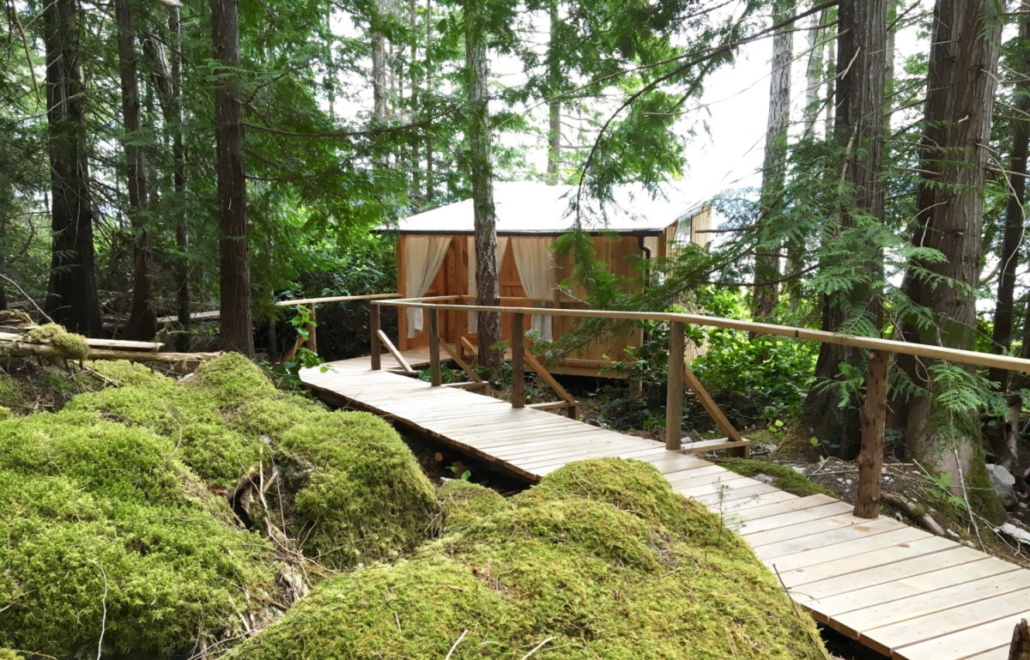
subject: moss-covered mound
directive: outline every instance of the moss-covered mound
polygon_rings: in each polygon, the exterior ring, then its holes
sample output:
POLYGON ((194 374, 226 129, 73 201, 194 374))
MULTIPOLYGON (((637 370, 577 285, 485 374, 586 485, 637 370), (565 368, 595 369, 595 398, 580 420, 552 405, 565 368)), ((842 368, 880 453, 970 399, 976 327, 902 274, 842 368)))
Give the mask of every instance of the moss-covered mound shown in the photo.
POLYGON ((251 660, 364 658, 405 659, 541 657, 571 659, 826 659, 813 623, 795 612, 780 586, 739 538, 722 528, 717 516, 675 494, 654 467, 639 462, 606 459, 568 465, 545 478, 539 485, 506 502, 475 486, 452 481, 441 490, 447 534, 408 560, 349 573, 327 580, 273 625, 233 650, 230 657, 251 660))
POLYGON ((279 392, 260 369, 239 354, 230 354, 208 362, 179 383, 141 367, 122 363, 104 367, 103 375, 127 386, 81 395, 68 404, 67 410, 96 412, 127 425, 143 427, 175 442, 177 455, 213 489, 233 495, 239 513, 263 530, 272 524, 298 543, 306 554, 329 568, 344 568, 392 557, 428 538, 437 507, 434 489, 397 433, 383 421, 365 413, 329 412, 304 398, 279 392))
POLYGON ((818 494, 836 496, 832 492, 802 475, 789 466, 751 459, 735 458, 721 458, 714 461, 719 465, 740 475, 750 477, 758 475, 766 475, 772 479, 771 484, 777 488, 800 497, 818 494))
POLYGON ((63 658, 95 656, 103 629, 103 657, 183 657, 197 644, 243 633, 243 621, 259 616, 271 591, 275 574, 270 544, 231 523, 231 513, 224 499, 213 497, 177 458, 174 443, 143 428, 127 428, 90 413, 68 411, 57 414, 46 413, 0 421, 0 545, 0 645, 63 658))

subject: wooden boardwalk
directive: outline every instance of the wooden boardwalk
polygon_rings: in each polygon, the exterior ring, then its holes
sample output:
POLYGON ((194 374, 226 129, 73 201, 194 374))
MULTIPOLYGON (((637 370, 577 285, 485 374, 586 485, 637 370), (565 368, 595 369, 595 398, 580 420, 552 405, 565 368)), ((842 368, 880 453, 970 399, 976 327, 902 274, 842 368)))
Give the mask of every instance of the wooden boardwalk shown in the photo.
MULTIPOLYGON (((651 463, 668 479, 674 490, 715 510, 752 545, 757 556, 778 574, 793 599, 820 621, 888 657, 904 660, 1006 660, 1013 626, 1021 618, 1030 618, 1030 571, 944 538, 938 537, 890 518, 870 520, 853 517, 850 505, 825 496, 796 497, 757 480, 741 476, 694 456, 666 450, 660 443, 603 429, 543 411, 513 408, 506 402, 454 388, 441 387, 387 371, 372 371, 366 357, 301 371, 304 384, 327 400, 359 407, 425 433, 454 448, 533 482, 571 461, 603 457, 624 457, 651 463)), ((411 355, 412 365, 422 362, 419 355, 411 355)))

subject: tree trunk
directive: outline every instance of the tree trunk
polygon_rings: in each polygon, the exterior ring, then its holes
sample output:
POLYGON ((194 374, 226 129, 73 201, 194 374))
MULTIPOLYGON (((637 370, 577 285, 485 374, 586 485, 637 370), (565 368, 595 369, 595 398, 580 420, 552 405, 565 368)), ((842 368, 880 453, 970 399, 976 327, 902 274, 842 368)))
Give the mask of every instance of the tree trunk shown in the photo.
POLYGON ((557 0, 551 0, 549 11, 550 32, 547 59, 548 93, 551 98, 548 102, 549 119, 547 161, 547 182, 553 185, 559 183, 559 176, 561 160, 561 113, 562 107, 561 100, 552 97, 558 96, 561 79, 560 64, 554 46, 557 42, 557 30, 559 23, 558 4, 557 0))
MULTIPOLYGON (((432 0, 426 0, 425 10, 426 40, 424 63, 426 71, 425 93, 424 99, 431 100, 435 91, 434 87, 433 64, 430 59, 430 50, 432 39, 433 16, 432 11, 432 0)), ((435 187, 433 166, 434 162, 433 134, 431 129, 426 131, 425 142, 426 148, 425 193, 424 201, 428 205, 432 205, 435 195, 435 187)), ((432 104, 423 102, 427 105, 427 113, 432 112, 432 104)))
POLYGON ((114 7, 118 33, 119 70, 124 131, 124 148, 127 164, 128 211, 134 235, 133 292, 131 315, 124 331, 124 338, 130 340, 150 340, 156 335, 157 318, 152 305, 152 270, 153 258, 150 233, 146 225, 146 216, 148 205, 148 192, 145 150, 140 143, 141 117, 134 16, 131 0, 115 0, 114 7))
MULTIPOLYGON (((852 194, 841 214, 841 231, 856 235, 855 228, 861 217, 870 217, 881 224, 884 219, 884 191, 881 183, 885 73, 886 69, 886 0, 842 0, 838 7, 838 38, 835 139, 846 154, 842 169, 842 178, 852 194)), ((806 397, 794 434, 816 438, 843 456, 852 456, 860 442, 861 430, 858 408, 854 405, 842 407, 840 389, 816 386, 806 397)), ((881 304, 879 292, 871 290, 872 283, 882 278, 882 253, 869 245, 864 232, 857 232, 854 248, 857 259, 862 259, 862 269, 871 274, 867 283, 854 285, 851 291, 823 297, 822 330, 838 332, 844 323, 859 314, 876 327, 880 328, 881 304)), ((864 369, 864 357, 858 349, 822 343, 816 367, 816 383, 842 379, 841 363, 847 363, 860 372, 864 369)))
MULTIPOLYGON (((918 222, 911 244, 939 251, 946 259, 940 263, 914 260, 905 276, 905 290, 912 303, 926 309, 933 316, 932 328, 908 318, 903 325, 905 340, 964 349, 972 348, 976 322, 975 293, 980 274, 983 192, 1001 34, 1001 5, 995 0, 937 0, 935 5, 920 169, 923 173, 917 196, 918 222)), ((909 402, 901 420, 908 457, 923 461, 940 473, 950 473, 957 493, 968 490, 973 508, 996 523, 1004 514, 987 480, 980 447, 978 411, 946 409, 940 401, 941 386, 932 379, 932 364, 903 355, 898 364, 923 391, 909 402)))
MULTIPOLYGON (((1030 65, 1026 52, 1030 39, 1030 18, 1024 15, 1020 21, 1020 36, 1022 43, 1016 48, 1017 58, 1012 67, 1017 75, 1014 91, 1014 104, 1018 110, 1012 122, 1012 146, 1010 156, 1008 181, 1010 189, 1004 224, 1003 240, 999 257, 1001 263, 992 338, 994 352, 1005 353, 1011 348, 1014 316, 1014 296, 1020 247, 1025 229, 1024 203, 1028 155, 1030 148, 1030 124, 1024 119, 1030 111, 1030 87, 1025 76, 1030 75, 1030 65)), ((1009 372, 1003 369, 990 369, 988 378, 999 384, 999 391, 1007 391, 1009 372)), ((1030 2, 1021 2, 1021 11, 1030 11, 1030 2)))
MULTIPOLYGON (((815 126, 819 113, 821 96, 820 91, 824 83, 826 63, 823 58, 824 46, 821 42, 827 37, 829 32, 828 28, 809 30, 807 44, 810 51, 806 69, 806 99, 803 117, 804 121, 804 137, 815 139, 815 126)), ((829 8, 823 10, 814 18, 816 26, 824 25, 828 22, 829 8)))
MULTIPOLYGON (((752 316, 758 321, 772 321, 779 298, 779 287, 774 282, 780 278, 780 251, 782 242, 775 237, 780 233, 774 229, 779 224, 785 183, 788 132, 790 119, 790 96, 793 35, 790 25, 774 35, 769 97, 767 130, 765 144, 758 238, 755 259, 755 286, 753 291, 752 316)), ((796 0, 777 0, 774 4, 773 23, 778 23, 795 15, 796 0)))
POLYGON ((237 0, 212 0, 212 40, 215 60, 227 68, 215 70, 215 116, 217 184, 220 218, 220 285, 221 349, 253 356, 254 348, 251 309, 251 284, 248 240, 249 236, 243 140, 242 106, 235 69, 240 66, 239 32, 237 0))
POLYGON ((86 91, 82 83, 79 66, 79 45, 78 6, 76 0, 53 0, 44 5, 43 15, 47 65, 47 111, 51 184, 52 230, 52 260, 45 308, 49 316, 69 329, 85 335, 98 336, 102 333, 101 313, 96 281, 93 235, 93 212, 84 115, 86 91))
MULTIPOLYGON (((497 266, 497 241, 491 154, 491 134, 488 101, 487 19, 485 13, 484 0, 463 0, 465 30, 468 134, 469 150, 468 155, 474 210, 477 288, 477 304, 483 306, 498 306, 500 302, 497 266)), ((478 313, 478 341, 480 362, 491 369, 499 368, 503 361, 504 353, 498 346, 503 340, 499 313, 478 313)))
POLYGON ((382 122, 386 120, 388 109, 388 96, 387 46, 386 39, 381 28, 381 24, 387 13, 387 8, 384 0, 375 0, 374 7, 376 15, 371 37, 372 55, 373 115, 377 121, 382 122))
MULTIPOLYGON (((187 179, 186 166, 186 151, 183 136, 184 116, 183 112, 182 73, 182 31, 179 8, 171 7, 169 11, 168 23, 169 29, 172 34, 174 51, 171 55, 171 106, 174 129, 172 136, 173 182, 177 200, 178 216, 175 229, 177 248, 179 252, 175 276, 176 280, 176 307, 178 322, 182 330, 189 330, 191 323, 191 301, 190 262, 188 256, 190 237, 183 204, 186 192, 187 179)), ((189 340, 184 333, 183 340, 189 340)))

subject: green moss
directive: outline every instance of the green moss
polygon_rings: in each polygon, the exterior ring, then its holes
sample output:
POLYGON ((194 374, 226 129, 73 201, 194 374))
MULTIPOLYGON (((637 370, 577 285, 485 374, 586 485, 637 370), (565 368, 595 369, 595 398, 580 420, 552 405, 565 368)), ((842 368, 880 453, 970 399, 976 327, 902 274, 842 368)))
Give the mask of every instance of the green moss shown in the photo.
POLYGON ((447 531, 459 530, 478 522, 488 516, 508 508, 510 504, 499 493, 487 487, 467 481, 454 479, 445 481, 437 490, 437 496, 440 504, 444 528, 447 531))
POLYGON ((265 605, 247 595, 271 592, 274 572, 270 546, 257 536, 227 524, 231 516, 225 501, 208 495, 189 470, 176 459, 174 443, 141 427, 127 428, 90 412, 40 414, 0 422, 0 535, 6 539, 0 546, 0 610, 4 610, 0 644, 61 657, 94 656, 102 620, 107 619, 103 655, 110 658, 143 657, 168 658, 187 655, 199 638, 212 640, 241 630, 240 616, 261 611, 265 605))
MULTIPOLYGON (((534 650, 542 657, 570 659, 820 659, 827 657, 811 620, 795 611, 775 578, 734 535, 720 527, 717 517, 671 492, 670 486, 650 464, 609 459, 567 465, 506 505, 468 515, 461 530, 423 548, 415 558, 389 566, 380 565, 330 578, 276 623, 230 652, 230 658, 253 660, 362 658, 417 659, 521 658, 534 650), (640 489, 629 493, 592 481, 601 474, 640 489)), ((464 513, 494 499, 472 486, 450 485, 441 489, 445 503, 464 513)))
MULTIPOLYGON (((118 386, 150 387, 168 385, 174 382, 171 378, 157 372, 143 364, 120 360, 99 360, 88 363, 88 366, 94 371, 118 386)), ((93 377, 87 373, 85 377, 93 377)))
POLYGON ((0 374, 0 405, 10 410, 21 410, 26 407, 28 398, 22 386, 13 378, 5 374, 0 374))
POLYGON ((68 332, 64 327, 54 323, 50 323, 30 330, 25 336, 27 342, 41 344, 50 344, 65 358, 69 359, 84 360, 88 355, 89 349, 84 336, 68 332))
POLYGON ((762 474, 772 477, 772 485, 777 488, 800 497, 818 494, 835 496, 832 492, 808 479, 803 475, 798 473, 789 466, 751 459, 733 458, 721 458, 714 461, 719 465, 740 475, 750 477, 762 474))
POLYGON ((971 508, 989 521, 994 525, 1000 525, 1007 520, 1008 515, 996 494, 991 484, 982 453, 974 449, 974 455, 971 460, 969 472, 965 475, 966 491, 971 508))
POLYGON ((24 660, 24 657, 17 652, 12 650, 0 648, 0 660, 24 660))
POLYGON ((237 353, 231 353, 201 365, 192 378, 187 380, 188 386, 199 386, 222 407, 236 407, 250 401, 275 397, 278 392, 270 380, 261 369, 245 357, 237 353))
POLYGON ((334 412, 321 414, 284 432, 278 450, 278 462, 282 465, 285 481, 296 492, 293 504, 297 520, 304 528, 297 536, 306 539, 303 545, 305 552, 330 566, 339 568, 396 556, 402 549, 410 549, 429 535, 429 522, 437 512, 435 492, 408 448, 393 429, 382 420, 370 414, 334 412))

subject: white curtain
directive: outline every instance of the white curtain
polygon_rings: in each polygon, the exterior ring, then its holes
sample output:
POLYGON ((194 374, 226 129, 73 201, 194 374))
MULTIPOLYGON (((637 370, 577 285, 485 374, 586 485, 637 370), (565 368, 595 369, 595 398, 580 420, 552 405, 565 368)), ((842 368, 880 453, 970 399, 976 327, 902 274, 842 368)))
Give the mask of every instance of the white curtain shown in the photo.
MULTIPOLYGON (((468 236, 468 294, 474 298, 477 296, 477 282, 476 273, 477 265, 475 245, 475 236, 468 236)), ((497 236, 497 269, 499 278, 502 264, 509 240, 508 236, 497 236)), ((473 334, 477 332, 478 328, 478 314, 473 312, 468 312, 468 330, 469 334, 473 334)))
MULTIPOLYGON (((550 248, 553 243, 553 237, 517 237, 512 239, 512 249, 517 270, 523 287, 530 298, 550 298, 556 284, 554 259, 550 248)), ((552 324, 552 316, 532 315, 532 329, 540 333, 545 341, 553 341, 552 324)))
MULTIPOLYGON (((423 297, 437 274, 444 260, 452 238, 451 236, 420 235, 409 235, 405 240, 405 257, 406 261, 405 284, 405 295, 410 298, 423 297)), ((423 317, 422 310, 417 308, 407 308, 408 335, 408 339, 414 337, 423 331, 423 317)))

